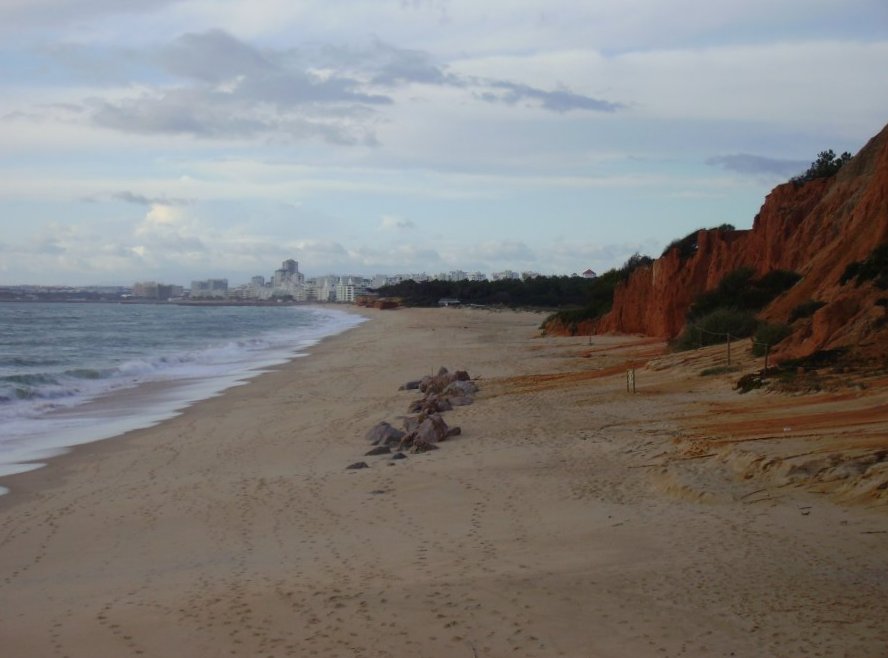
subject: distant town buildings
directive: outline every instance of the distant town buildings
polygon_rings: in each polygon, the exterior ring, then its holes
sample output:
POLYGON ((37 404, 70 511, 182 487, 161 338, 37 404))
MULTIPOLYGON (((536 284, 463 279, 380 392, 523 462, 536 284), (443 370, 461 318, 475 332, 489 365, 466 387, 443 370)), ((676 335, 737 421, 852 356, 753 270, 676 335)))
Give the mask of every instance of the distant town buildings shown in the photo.
POLYGON ((336 286, 336 301, 343 303, 354 303, 357 296, 364 294, 367 290, 367 286, 365 280, 359 277, 341 277, 336 286))
MULTIPOLYGON (((229 299, 245 301, 284 301, 334 303, 354 303, 357 298, 368 291, 391 283, 393 279, 402 280, 401 278, 378 275, 372 279, 351 275, 347 276, 331 275, 307 279, 300 270, 297 260, 288 259, 267 279, 261 275, 253 276, 248 283, 230 289, 226 279, 212 279, 192 282, 188 297, 197 300, 229 299)), ((134 296, 151 299, 159 298, 148 293, 151 283, 134 285, 134 296)))
POLYGON ((47 285, 13 285, 9 286, 0 286, 0 301, 28 301, 79 302, 97 302, 101 301, 118 302, 126 300, 132 297, 132 288, 121 286, 69 286, 47 285))
MULTIPOLYGON (((455 270, 430 276, 424 273, 377 274, 370 278, 356 275, 330 275, 308 278, 299 270, 299 263, 293 259, 287 259, 267 278, 262 275, 253 276, 248 282, 231 288, 227 279, 192 280, 190 288, 151 281, 138 282, 133 285, 131 297, 136 299, 153 300, 167 300, 181 298, 212 301, 224 300, 253 301, 272 301, 334 303, 352 303, 368 293, 388 285, 394 285, 410 280, 421 282, 434 280, 454 282, 470 281, 474 282, 483 281, 526 280, 541 276, 538 272, 505 270, 488 275, 480 271, 470 272, 455 270)), ((586 278, 597 278, 595 272, 590 269, 581 274, 586 278)))
POLYGON ((297 260, 288 259, 282 263, 282 266, 273 273, 272 287, 277 290, 291 293, 304 283, 304 275, 299 272, 297 260))
POLYGON ((224 299, 228 297, 228 279, 209 279, 201 281, 191 281, 190 297, 196 299, 224 299))
POLYGON ((182 297, 184 290, 182 286, 169 284, 165 284, 152 281, 136 282, 133 287, 132 296, 139 298, 161 300, 165 300, 182 297))

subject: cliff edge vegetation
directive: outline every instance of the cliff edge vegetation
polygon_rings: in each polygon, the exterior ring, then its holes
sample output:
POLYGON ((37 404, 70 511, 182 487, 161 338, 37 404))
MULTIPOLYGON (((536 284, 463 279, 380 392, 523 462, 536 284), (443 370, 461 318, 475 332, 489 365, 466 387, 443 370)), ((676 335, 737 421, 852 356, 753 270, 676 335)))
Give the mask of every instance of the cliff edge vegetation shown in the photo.
POLYGON ((755 316, 756 327, 771 327, 774 360, 804 359, 822 351, 840 350, 858 359, 888 364, 888 125, 854 156, 823 151, 804 174, 774 188, 767 196, 750 230, 738 230, 726 225, 698 231, 672 243, 658 259, 639 266, 615 285, 611 307, 600 315, 574 319, 573 325, 555 314, 545 326, 549 333, 614 333, 641 334, 674 340, 688 327, 701 320, 703 308, 710 312, 725 308, 747 311, 755 316))

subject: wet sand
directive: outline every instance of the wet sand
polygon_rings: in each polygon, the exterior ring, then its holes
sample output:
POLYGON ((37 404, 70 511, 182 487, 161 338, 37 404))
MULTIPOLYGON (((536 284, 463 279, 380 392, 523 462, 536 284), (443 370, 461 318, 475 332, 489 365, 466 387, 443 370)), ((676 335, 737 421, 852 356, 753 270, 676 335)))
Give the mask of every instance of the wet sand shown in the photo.
MULTIPOLYGON (((739 397, 722 378, 697 375, 705 352, 692 357, 660 356, 662 344, 636 337, 540 338, 537 314, 444 309, 374 312, 370 322, 311 348, 311 353, 156 426, 78 448, 41 469, 2 480, 13 492, 0 498, 0 645, 8 656, 412 656, 435 657, 564 656, 887 656, 888 644, 888 516, 883 498, 871 492, 850 499, 841 486, 790 479, 790 452, 771 474, 749 455, 753 444, 773 442, 793 412, 767 413, 787 398, 759 393, 739 397), (400 384, 441 367, 467 369, 482 388, 474 404, 444 414, 464 431, 434 451, 395 462, 384 456, 366 457, 365 431, 380 420, 397 421, 417 393, 397 390, 400 384), (628 365, 638 366, 638 393, 627 394, 624 373, 628 365), (739 431, 746 405, 761 427, 739 431), (363 458, 371 467, 353 472, 344 467, 363 458)), ((858 430, 870 443, 886 433, 884 413, 858 430)), ((878 390, 847 401, 853 408, 879 409, 878 390)), ((815 452, 832 440, 821 427, 815 452)))

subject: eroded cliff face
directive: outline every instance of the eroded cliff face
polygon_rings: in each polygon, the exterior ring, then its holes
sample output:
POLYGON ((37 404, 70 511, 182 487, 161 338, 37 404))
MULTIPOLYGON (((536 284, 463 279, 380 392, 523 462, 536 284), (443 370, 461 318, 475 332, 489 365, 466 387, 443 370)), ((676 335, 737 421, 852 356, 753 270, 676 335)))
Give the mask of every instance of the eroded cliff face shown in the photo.
POLYGON ((888 295, 870 283, 840 285, 840 279, 849 263, 863 260, 880 244, 888 241, 888 125, 834 176, 801 184, 788 183, 778 186, 767 196, 751 230, 739 231, 700 230, 695 254, 683 260, 675 248, 649 266, 637 269, 616 291, 612 311, 595 322, 577 328, 580 333, 638 333, 670 339, 681 333, 689 306, 697 295, 715 287, 726 274, 742 266, 751 267, 760 275, 776 269, 794 270, 804 276, 802 280, 763 311, 761 318, 776 322, 787 322, 792 309, 811 299, 826 303, 812 317, 794 322, 794 335, 779 345, 777 357, 801 356, 822 349, 849 346, 884 356, 888 353, 886 307, 876 303, 888 295))

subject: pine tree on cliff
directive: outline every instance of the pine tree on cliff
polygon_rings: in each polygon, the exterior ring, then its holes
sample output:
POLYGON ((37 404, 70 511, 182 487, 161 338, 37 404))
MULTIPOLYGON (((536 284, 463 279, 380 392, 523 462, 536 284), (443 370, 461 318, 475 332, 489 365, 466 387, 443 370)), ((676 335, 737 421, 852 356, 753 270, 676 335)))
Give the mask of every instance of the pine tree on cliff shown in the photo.
POLYGON ((851 159, 852 155, 846 151, 838 157, 832 149, 828 149, 819 153, 817 158, 804 173, 791 179, 795 184, 802 184, 808 181, 820 178, 826 178, 831 176, 838 172, 841 167, 851 159))

